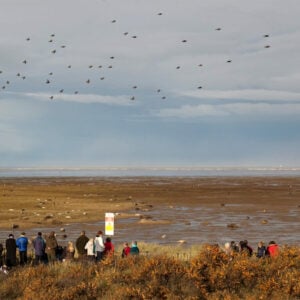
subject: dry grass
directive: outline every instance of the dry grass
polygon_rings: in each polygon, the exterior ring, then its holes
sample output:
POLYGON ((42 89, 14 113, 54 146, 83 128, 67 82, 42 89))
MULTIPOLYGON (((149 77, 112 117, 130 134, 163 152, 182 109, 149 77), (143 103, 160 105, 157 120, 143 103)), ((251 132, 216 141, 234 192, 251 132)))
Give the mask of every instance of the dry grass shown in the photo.
POLYGON ((0 288, 0 299, 7 299, 103 299, 235 299, 300 299, 300 249, 295 247, 287 247, 281 250, 281 254, 275 259, 259 259, 241 255, 237 255, 232 259, 216 246, 203 245, 200 251, 187 260, 178 259, 172 255, 178 250, 170 251, 169 247, 160 246, 161 253, 154 245, 149 245, 150 251, 164 254, 134 257, 129 257, 125 259, 109 258, 101 264, 61 263, 47 266, 41 265, 37 267, 28 267, 16 269, 7 276, 1 275, 0 288))

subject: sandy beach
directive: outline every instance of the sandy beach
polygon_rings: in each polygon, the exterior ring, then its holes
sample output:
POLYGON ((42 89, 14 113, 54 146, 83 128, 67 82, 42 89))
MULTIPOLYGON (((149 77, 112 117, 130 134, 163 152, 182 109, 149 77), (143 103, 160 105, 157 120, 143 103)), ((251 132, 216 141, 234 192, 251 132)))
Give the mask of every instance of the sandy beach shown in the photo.
POLYGON ((34 236, 38 230, 45 232, 55 230, 61 244, 76 239, 82 229, 86 230, 89 236, 93 236, 98 229, 104 230, 104 212, 115 212, 115 242, 136 239, 141 241, 171 244, 184 240, 188 245, 207 242, 223 243, 229 240, 238 240, 247 239, 252 243, 273 240, 283 244, 298 244, 300 239, 299 227, 300 223, 300 177, 163 177, 75 178, 1 178, 0 207, 0 241, 4 240, 12 230, 16 235, 25 230, 28 237, 34 236))

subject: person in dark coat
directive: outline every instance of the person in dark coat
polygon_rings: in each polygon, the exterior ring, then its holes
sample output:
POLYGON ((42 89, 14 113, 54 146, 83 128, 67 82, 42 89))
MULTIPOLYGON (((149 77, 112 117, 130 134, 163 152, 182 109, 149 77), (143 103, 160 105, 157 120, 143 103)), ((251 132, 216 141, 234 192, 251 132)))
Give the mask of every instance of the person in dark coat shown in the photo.
POLYGON ((40 263, 45 262, 45 250, 46 244, 42 236, 42 233, 40 232, 38 232, 37 236, 33 241, 33 246, 35 253, 35 257, 34 264, 36 265, 40 263))
POLYGON ((258 243, 257 254, 256 256, 259 258, 261 258, 265 257, 266 253, 266 247, 265 247, 263 242, 262 241, 258 243))
POLYGON ((2 269, 3 263, 3 249, 4 251, 3 245, 4 244, 0 243, 0 269, 2 269))
POLYGON ((47 236, 46 237, 46 249, 45 251, 47 255, 48 262, 54 262, 58 259, 56 257, 56 253, 58 246, 58 244, 55 236, 55 232, 53 231, 47 236))
POLYGON ((85 248, 86 245, 89 240, 90 239, 86 236, 85 231, 82 231, 80 236, 77 238, 76 243, 75 245, 77 250, 78 256, 79 259, 86 258, 87 256, 87 250, 85 248))
POLYGON ((17 247, 16 245, 16 241, 13 234, 9 234, 9 236, 7 240, 6 241, 6 264, 8 268, 10 268, 14 266, 16 266, 16 251, 17 247))

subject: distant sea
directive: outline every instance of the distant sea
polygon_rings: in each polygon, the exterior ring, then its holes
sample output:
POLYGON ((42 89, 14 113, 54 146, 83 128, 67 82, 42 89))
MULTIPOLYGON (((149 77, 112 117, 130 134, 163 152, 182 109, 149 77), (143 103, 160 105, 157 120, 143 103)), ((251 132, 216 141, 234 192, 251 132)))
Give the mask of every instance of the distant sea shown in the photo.
POLYGON ((98 168, 93 168, 0 168, 0 178, 13 177, 140 177, 144 176, 155 177, 206 177, 229 176, 233 177, 237 176, 241 177, 254 176, 300 176, 300 167, 291 168, 279 167, 200 167, 135 167, 108 167, 98 168))

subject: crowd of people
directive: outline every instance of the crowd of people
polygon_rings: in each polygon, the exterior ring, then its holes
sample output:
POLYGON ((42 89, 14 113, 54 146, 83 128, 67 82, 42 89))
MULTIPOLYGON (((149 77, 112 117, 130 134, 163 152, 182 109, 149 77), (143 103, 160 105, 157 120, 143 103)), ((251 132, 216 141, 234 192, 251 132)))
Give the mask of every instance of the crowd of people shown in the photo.
MULTIPOLYGON (((30 244, 34 253, 34 257, 31 261, 32 265, 37 265, 41 263, 53 263, 57 261, 72 261, 75 257, 75 251, 77 260, 85 260, 91 262, 99 262, 108 256, 114 256, 115 248, 110 237, 103 238, 103 231, 98 231, 95 237, 91 238, 87 238, 85 231, 82 231, 80 235, 76 240, 74 246, 73 242, 69 241, 67 246, 63 247, 58 244, 54 230, 48 234, 44 236, 39 231, 36 237, 29 241, 24 231, 16 240, 13 234, 9 234, 8 238, 5 243, 5 254, 4 256, 4 247, 0 242, 0 270, 7 274, 9 269, 17 265, 23 266, 28 263, 27 253, 30 244), (19 255, 17 260, 17 251, 19 255)), ((254 255, 254 249, 249 245, 247 240, 243 240, 238 243, 234 241, 225 243, 224 248, 225 253, 232 257, 237 253, 244 253, 250 257, 254 255)), ((259 242, 255 254, 257 258, 272 257, 276 257, 279 253, 279 247, 274 241, 270 241, 267 247, 263 242, 259 242)), ((121 255, 122 258, 132 255, 138 255, 140 251, 135 240, 131 243, 130 247, 128 241, 124 243, 121 255)))
MULTIPOLYGON (((33 265, 52 263, 59 261, 70 261, 74 260, 76 250, 76 258, 79 260, 86 260, 92 262, 99 262, 105 258, 105 257, 114 255, 115 248, 110 237, 103 238, 103 231, 98 231, 95 237, 91 238, 87 238, 85 231, 82 231, 80 235, 76 240, 75 245, 70 240, 67 245, 68 246, 63 247, 58 244, 54 230, 47 235, 43 236, 42 232, 38 232, 36 237, 31 240, 27 239, 25 232, 20 233, 22 234, 16 240, 13 234, 9 234, 8 238, 5 242, 5 256, 4 253, 4 246, 0 242, 0 270, 7 274, 9 269, 18 265, 23 266, 28 263, 28 253, 29 247, 31 244, 34 254, 34 259, 31 261, 33 265), (19 255, 17 260, 17 251, 19 255)), ((140 252, 136 241, 133 241, 130 247, 128 242, 125 242, 121 255, 124 258, 130 255, 138 255, 140 252)))
MULTIPOLYGON (((232 256, 236 253, 244 253, 250 257, 254 254, 254 252, 253 248, 249 245, 247 240, 243 240, 238 243, 234 241, 229 242, 225 243, 224 247, 225 253, 231 256, 232 256)), ((257 246, 256 256, 257 258, 270 257, 274 257, 278 256, 279 252, 279 247, 274 241, 270 241, 267 247, 262 241, 260 241, 257 246)))

